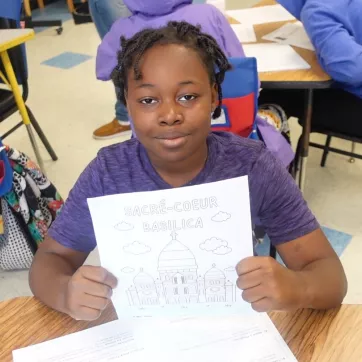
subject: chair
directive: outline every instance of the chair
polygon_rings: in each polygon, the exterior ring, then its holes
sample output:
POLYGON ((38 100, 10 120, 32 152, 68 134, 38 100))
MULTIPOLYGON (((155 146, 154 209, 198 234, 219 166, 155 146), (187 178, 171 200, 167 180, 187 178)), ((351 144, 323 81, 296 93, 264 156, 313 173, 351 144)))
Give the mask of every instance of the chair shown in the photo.
MULTIPOLYGON (((218 118, 212 121, 211 127, 213 131, 222 131, 231 132, 242 137, 257 139, 262 138, 262 134, 259 133, 257 114, 259 86, 256 59, 254 58, 230 58, 229 61, 232 65, 233 69, 226 73, 224 81, 222 85, 223 98, 222 109, 222 115, 218 118)), ((256 225, 254 228, 254 233, 257 239, 262 239, 265 233, 262 227, 256 225)), ((276 258, 276 248, 271 244, 269 254, 271 257, 276 258)))
MULTIPOLYGON (((326 163, 329 152, 335 153, 350 157, 350 162, 353 163, 355 159, 362 159, 362 155, 355 152, 355 147, 356 143, 362 143, 362 126, 360 126, 362 118, 362 100, 340 89, 333 89, 329 91, 321 91, 315 94, 315 106, 313 110, 311 128, 311 133, 319 133, 327 136, 325 145, 313 142, 308 143, 312 147, 322 149, 323 153, 320 165, 324 168, 326 163), (351 152, 335 148, 330 146, 332 138, 333 137, 353 142, 351 143, 351 152), (325 100, 331 98, 330 102, 334 105, 331 110, 326 109, 324 113, 320 105, 319 98, 325 96, 323 104, 326 104, 325 100)), ((296 156, 295 165, 298 165, 300 154, 300 146, 301 140, 299 139, 296 156)))
MULTIPOLYGON (((25 46, 18 46, 9 50, 8 53, 16 76, 19 84, 22 85, 24 103, 27 100, 29 91, 27 77, 28 76, 27 71, 25 50, 25 46)), ((7 89, 0 89, 0 122, 4 121, 10 116, 18 111, 17 105, 15 99, 11 90, 7 89)), ((30 109, 26 105, 26 107, 31 123, 51 157, 54 161, 58 159, 54 151, 34 116, 30 109)), ((20 14, 19 12, 18 19, 14 20, 6 19, 0 16, 0 29, 9 29, 18 28, 20 14)), ((1 136, 1 140, 5 138, 25 123, 20 122, 1 136)), ((37 150, 32 138, 30 138, 33 148, 37 155, 37 150)), ((0 60, 0 70, 4 75, 4 68, 2 63, 0 60)), ((19 8, 14 7, 15 10, 19 10, 19 8)), ((8 17, 11 14, 7 13, 8 17)))
MULTIPOLYGON (((26 28, 47 27, 57 27, 56 31, 58 35, 61 35, 63 31, 62 22, 61 20, 42 20, 36 21, 32 20, 32 15, 31 11, 30 0, 24 0, 24 8, 25 14, 24 19, 26 28)), ((37 0, 38 5, 40 9, 44 9, 44 1, 42 0, 37 0)), ((11 0, 14 1, 18 1, 16 0, 11 0)))

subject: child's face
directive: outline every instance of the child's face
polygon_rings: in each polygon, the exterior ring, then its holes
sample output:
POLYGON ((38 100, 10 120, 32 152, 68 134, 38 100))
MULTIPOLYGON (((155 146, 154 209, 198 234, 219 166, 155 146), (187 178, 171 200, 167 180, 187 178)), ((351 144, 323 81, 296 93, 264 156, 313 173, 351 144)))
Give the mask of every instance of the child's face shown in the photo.
POLYGON ((205 66, 197 53, 181 45, 158 45, 147 51, 140 62, 140 70, 143 78, 135 81, 133 69, 128 76, 128 90, 126 96, 128 110, 133 121, 137 137, 149 153, 150 157, 166 163, 171 162, 184 161, 205 147, 207 137, 210 131, 211 123, 211 115, 217 104, 217 95, 216 86, 212 86, 205 66))

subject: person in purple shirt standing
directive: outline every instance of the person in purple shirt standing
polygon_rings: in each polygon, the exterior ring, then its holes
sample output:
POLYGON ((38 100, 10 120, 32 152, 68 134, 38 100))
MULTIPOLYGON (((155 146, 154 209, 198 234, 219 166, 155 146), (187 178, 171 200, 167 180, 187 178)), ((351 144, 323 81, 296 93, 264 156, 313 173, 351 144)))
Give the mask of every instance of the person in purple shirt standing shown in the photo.
MULTIPOLYGON (((214 37, 223 51, 230 57, 243 57, 244 53, 241 45, 231 27, 224 16, 218 9, 211 5, 205 4, 192 4, 193 0, 123 0, 124 5, 132 14, 131 16, 117 20, 103 40, 99 47, 97 55, 96 68, 97 78, 104 81, 110 80, 111 74, 117 63, 117 53, 120 47, 120 36, 130 37, 145 28, 157 28, 165 25, 170 21, 174 20, 179 21, 186 21, 195 25, 200 24, 205 32, 214 37)), ((118 102, 116 106, 116 110, 117 116, 113 121, 95 130, 93 134, 94 138, 99 139, 105 139, 119 136, 129 130, 127 109, 118 102)))
POLYGON ((196 27, 185 22, 170 22, 166 27, 145 29, 128 40, 122 38, 122 50, 118 57, 119 61, 113 73, 114 84, 119 88, 119 99, 127 105, 137 138, 102 149, 79 178, 60 214, 53 224, 46 239, 36 253, 30 273, 30 286, 35 296, 49 306, 77 319, 90 320, 98 318, 109 302, 113 290, 117 285, 117 279, 103 268, 83 265, 87 257, 97 245, 86 199, 106 195, 167 189, 204 184, 247 175, 249 182, 252 219, 261 221, 286 266, 269 257, 254 256, 241 260, 236 267, 239 288, 243 298, 257 311, 285 310, 300 308, 326 309, 339 305, 346 294, 347 282, 341 263, 308 207, 294 181, 283 166, 260 141, 241 138, 231 133, 211 133, 211 119, 220 116, 222 98, 221 87, 225 74, 231 67, 225 55, 214 39, 196 27))

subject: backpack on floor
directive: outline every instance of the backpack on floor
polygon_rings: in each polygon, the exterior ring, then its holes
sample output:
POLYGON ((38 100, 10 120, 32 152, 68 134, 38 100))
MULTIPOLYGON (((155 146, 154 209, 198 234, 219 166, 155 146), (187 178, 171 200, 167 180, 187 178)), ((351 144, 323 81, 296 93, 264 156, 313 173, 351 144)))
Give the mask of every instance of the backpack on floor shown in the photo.
POLYGON ((36 164, 28 158, 25 154, 7 146, 3 146, 0 144, 0 233, 0 268, 5 270, 26 269, 30 267, 34 255, 39 245, 43 240, 50 226, 63 206, 63 200, 52 183, 47 178, 36 164))

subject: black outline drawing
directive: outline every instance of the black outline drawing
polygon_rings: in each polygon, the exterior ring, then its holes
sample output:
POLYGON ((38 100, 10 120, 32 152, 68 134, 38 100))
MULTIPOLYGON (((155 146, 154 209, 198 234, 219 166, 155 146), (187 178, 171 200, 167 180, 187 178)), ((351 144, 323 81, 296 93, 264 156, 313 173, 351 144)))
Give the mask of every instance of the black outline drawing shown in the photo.
POLYGON ((226 272, 235 272, 236 270, 236 268, 232 266, 228 266, 230 267, 224 268, 225 273, 226 272))
POLYGON ((213 264, 211 268, 207 270, 203 277, 197 273, 198 267, 195 256, 185 245, 178 241, 176 231, 171 233, 172 239, 161 252, 158 259, 158 268, 159 278, 155 279, 141 268, 139 273, 133 279, 133 283, 127 291, 128 298, 130 306, 156 305, 171 305, 197 303, 213 303, 217 302, 228 303, 234 302, 235 299, 234 284, 227 280, 225 273, 213 264))
POLYGON ((143 244, 142 243, 138 241, 134 241, 133 243, 127 244, 123 247, 124 252, 135 255, 139 255, 148 253, 149 252, 152 250, 150 246, 143 244), (141 250, 141 251, 136 248, 145 248, 141 250), (136 249, 136 251, 131 249, 134 248, 136 249))
POLYGON ((228 246, 228 242, 224 240, 220 239, 216 237, 212 237, 199 244, 199 248, 204 251, 208 252, 212 252, 215 255, 224 255, 229 254, 232 250, 233 249, 228 246))
POLYGON ((226 212, 220 211, 210 219, 214 222, 225 222, 231 218, 231 214, 230 214, 226 212))
POLYGON ((113 226, 115 229, 122 232, 129 231, 134 229, 134 225, 126 222, 124 221, 122 221, 113 226))

